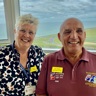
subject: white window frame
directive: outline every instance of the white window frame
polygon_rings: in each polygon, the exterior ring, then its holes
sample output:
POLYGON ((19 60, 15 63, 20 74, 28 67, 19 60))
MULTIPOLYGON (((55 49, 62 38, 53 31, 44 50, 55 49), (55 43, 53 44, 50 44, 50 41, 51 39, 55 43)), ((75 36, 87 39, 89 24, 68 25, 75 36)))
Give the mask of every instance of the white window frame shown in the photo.
MULTIPOLYGON (((6 40, 0 40, 0 44, 8 43, 9 44, 13 42, 14 40, 14 30, 15 22, 18 17, 20 14, 20 8, 19 4, 20 6, 19 0, 3 0, 4 2, 5 17, 6 20, 7 34, 8 39, 6 40)), ((47 48, 43 48, 44 52, 49 53, 54 52, 58 50, 60 49, 54 49, 50 48, 52 49, 47 48)), ((96 50, 88 50, 94 53, 96 53, 96 50)))
POLYGON ((14 40, 14 29, 16 18, 20 15, 19 6, 19 0, 3 0, 4 4, 5 16, 6 21, 5 19, 6 23, 6 25, 7 29, 6 27, 7 31, 7 38, 9 39, 7 39, 3 40, 5 39, 1 40, 0 39, 0 44, 8 43, 9 44, 13 42, 14 40))

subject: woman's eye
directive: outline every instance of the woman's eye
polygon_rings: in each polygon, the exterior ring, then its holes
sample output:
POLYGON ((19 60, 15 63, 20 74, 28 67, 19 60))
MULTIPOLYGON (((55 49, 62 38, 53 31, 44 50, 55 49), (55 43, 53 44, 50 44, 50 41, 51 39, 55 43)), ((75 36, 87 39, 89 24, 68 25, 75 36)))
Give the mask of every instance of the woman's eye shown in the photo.
POLYGON ((27 32, 23 29, 19 30, 24 33, 27 32))
POLYGON ((34 34, 31 30, 29 33, 30 35, 34 34))

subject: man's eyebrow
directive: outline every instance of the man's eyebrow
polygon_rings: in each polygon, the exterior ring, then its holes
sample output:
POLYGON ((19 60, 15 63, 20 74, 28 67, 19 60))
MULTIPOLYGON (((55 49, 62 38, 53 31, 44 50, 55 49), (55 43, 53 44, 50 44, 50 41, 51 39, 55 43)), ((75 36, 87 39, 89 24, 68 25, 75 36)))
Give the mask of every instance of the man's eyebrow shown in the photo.
MULTIPOLYGON (((66 31, 71 31, 73 29, 68 28, 70 29, 63 29, 66 31)), ((78 30, 83 30, 83 28, 76 28, 76 30, 80 29, 78 30)))
POLYGON ((67 31, 72 30, 70 29, 64 29, 67 31))
POLYGON ((78 29, 82 29, 83 31, 83 28, 76 28, 78 29))

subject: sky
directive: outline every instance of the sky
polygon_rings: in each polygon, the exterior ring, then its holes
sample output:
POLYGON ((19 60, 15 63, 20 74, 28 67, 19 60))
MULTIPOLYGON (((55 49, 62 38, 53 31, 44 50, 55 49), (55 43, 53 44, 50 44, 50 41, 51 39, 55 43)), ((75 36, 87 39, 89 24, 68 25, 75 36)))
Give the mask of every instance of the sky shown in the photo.
MULTIPOLYGON (((64 20, 70 17, 75 17, 81 20, 84 24, 85 28, 91 28, 96 27, 96 0, 20 0, 20 11, 21 15, 24 14, 29 13, 38 18, 40 23, 39 24, 37 35, 38 36, 43 36, 47 35, 54 34, 58 33, 59 31, 60 26, 64 20)), ((3 14, 4 8, 2 7, 3 5, 3 3, 1 3, 0 4, 0 21, 2 21, 2 18, 1 17, 4 16, 4 12, 3 14)), ((1 0, 0 0, 0 2, 3 1, 1 0)))
POLYGON ((40 22, 38 30, 38 32, 37 36, 41 36, 46 35, 55 34, 59 32, 60 25, 61 25, 64 20, 71 17, 75 17, 81 20, 84 24, 85 28, 91 28, 96 27, 96 0, 20 0, 20 6, 21 4, 20 10, 21 14, 31 13, 32 15, 37 17, 38 18, 40 22))
POLYGON ((96 0, 20 0, 21 7, 20 7, 22 12, 20 13, 24 13, 28 12, 31 13, 36 16, 43 22, 47 22, 52 20, 54 22, 61 21, 69 17, 75 16, 76 17, 83 19, 85 19, 85 22, 87 18, 87 21, 89 17, 90 18, 89 20, 93 18, 93 20, 96 16, 96 0))

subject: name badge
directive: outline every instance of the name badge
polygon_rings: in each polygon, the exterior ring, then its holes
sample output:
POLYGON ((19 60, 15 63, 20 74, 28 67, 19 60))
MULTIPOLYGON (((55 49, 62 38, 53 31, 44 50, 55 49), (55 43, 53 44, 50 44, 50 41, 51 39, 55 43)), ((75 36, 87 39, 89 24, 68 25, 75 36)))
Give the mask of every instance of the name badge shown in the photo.
POLYGON ((52 72, 62 73, 63 72, 63 68, 61 67, 52 67, 52 72))
POLYGON ((35 92, 35 86, 32 86, 29 85, 25 86, 25 95, 28 95, 36 93, 35 92))
POLYGON ((38 70, 37 69, 36 65, 30 68, 30 72, 34 72, 38 70))

